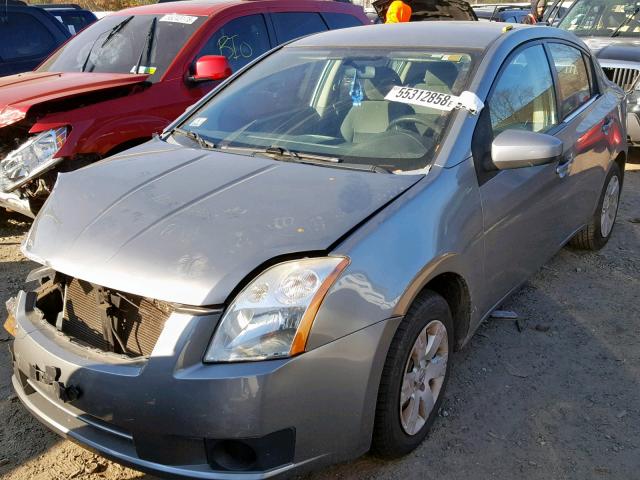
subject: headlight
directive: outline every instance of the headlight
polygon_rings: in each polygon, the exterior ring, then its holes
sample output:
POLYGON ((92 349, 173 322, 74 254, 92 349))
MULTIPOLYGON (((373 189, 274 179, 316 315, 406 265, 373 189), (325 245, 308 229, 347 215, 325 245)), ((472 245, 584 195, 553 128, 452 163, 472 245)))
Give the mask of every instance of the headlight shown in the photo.
POLYGON ((66 126, 54 129, 45 131, 34 136, 17 148, 9 153, 0 163, 0 167, 4 181, 4 191, 10 191, 20 186, 52 166, 60 160, 54 156, 62 146, 66 140, 68 130, 66 126))
POLYGON ((324 257, 290 261, 273 266, 261 274, 242 290, 223 315, 204 360, 210 362, 251 361, 292 356, 304 352, 308 336, 317 312, 328 290, 350 261, 343 257, 324 257))

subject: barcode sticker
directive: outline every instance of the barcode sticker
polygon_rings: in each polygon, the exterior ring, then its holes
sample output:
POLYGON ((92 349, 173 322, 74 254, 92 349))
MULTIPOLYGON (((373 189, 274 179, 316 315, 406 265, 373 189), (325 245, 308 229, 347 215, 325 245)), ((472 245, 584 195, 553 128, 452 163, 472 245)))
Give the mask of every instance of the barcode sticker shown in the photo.
POLYGON ((449 94, 408 87, 394 86, 385 97, 386 100, 419 106, 423 106, 445 111, 451 111, 459 105, 459 97, 449 94))

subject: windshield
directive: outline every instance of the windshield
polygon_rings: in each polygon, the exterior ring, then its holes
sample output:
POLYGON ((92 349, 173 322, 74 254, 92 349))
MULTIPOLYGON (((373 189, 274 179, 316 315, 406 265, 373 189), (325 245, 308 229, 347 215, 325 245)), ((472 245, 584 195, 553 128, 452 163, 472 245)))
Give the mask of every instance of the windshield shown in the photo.
POLYGON ((108 16, 90 26, 73 38, 45 62, 37 71, 65 72, 134 73, 149 73, 151 81, 157 81, 164 73, 185 43, 203 22, 206 17, 201 17, 171 14, 167 15, 144 15, 128 16, 114 15, 108 16))
POLYGON ((291 157, 310 155, 326 157, 334 166, 340 167, 341 163, 374 166, 393 171, 409 171, 424 168, 436 153, 457 103, 455 98, 464 90, 472 63, 471 53, 420 50, 416 51, 401 51, 374 49, 308 49, 289 47, 272 54, 236 79, 180 125, 179 134, 191 133, 203 145, 215 148, 277 149, 291 157))
POLYGON ((639 19, 640 3, 632 2, 625 2, 618 0, 578 0, 560 23, 558 27, 572 32, 580 36, 607 36, 636 37, 640 36, 640 23, 639 19))

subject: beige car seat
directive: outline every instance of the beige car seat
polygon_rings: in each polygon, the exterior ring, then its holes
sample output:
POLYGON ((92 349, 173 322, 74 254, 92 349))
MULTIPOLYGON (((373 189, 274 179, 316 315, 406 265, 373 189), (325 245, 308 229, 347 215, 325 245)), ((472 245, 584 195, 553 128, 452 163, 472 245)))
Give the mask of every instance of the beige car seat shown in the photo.
POLYGON ((369 79, 362 79, 362 85, 365 98, 359 106, 354 105, 346 115, 340 129, 341 133, 345 140, 355 143, 361 143, 386 131, 391 121, 401 116, 413 114, 413 110, 408 105, 384 100, 385 95, 390 91, 392 87, 402 85, 399 75, 392 69, 388 67, 376 67, 374 77, 369 79))

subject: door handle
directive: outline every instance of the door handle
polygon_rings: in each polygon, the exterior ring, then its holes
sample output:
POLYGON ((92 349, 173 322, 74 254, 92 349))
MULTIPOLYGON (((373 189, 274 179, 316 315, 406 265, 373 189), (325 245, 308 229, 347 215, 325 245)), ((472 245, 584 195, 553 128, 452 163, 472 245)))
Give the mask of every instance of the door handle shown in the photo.
POLYGON ((570 171, 572 165, 575 158, 575 153, 571 152, 566 155, 561 163, 559 163, 556 169, 556 172, 560 178, 564 178, 570 171))
POLYGON ((606 117, 603 121, 601 128, 601 130, 604 135, 608 135, 610 131, 611 127, 613 123, 613 119, 610 117, 606 117))

